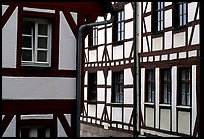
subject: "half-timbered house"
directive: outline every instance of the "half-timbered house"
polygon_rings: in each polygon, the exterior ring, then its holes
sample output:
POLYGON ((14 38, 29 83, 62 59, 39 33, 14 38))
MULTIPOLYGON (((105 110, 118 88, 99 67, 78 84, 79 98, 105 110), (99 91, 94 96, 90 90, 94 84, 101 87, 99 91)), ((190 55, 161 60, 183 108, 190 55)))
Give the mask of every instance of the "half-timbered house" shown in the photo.
MULTIPOLYGON (((2 128, 1 133, 2 137, 73 137, 77 136, 76 117, 77 102, 76 99, 76 82, 77 72, 76 68, 78 65, 76 64, 77 52, 77 38, 78 30, 81 25, 94 22, 99 15, 101 16, 108 12, 111 7, 111 3, 107 2, 2 2, 2 86, 2 107, 1 111, 2 117, 2 128)), ((84 31, 84 36, 86 36, 86 31, 84 31)))
POLYGON ((81 117, 81 136, 132 136, 133 128, 133 75, 134 55, 133 51, 134 47, 133 32, 133 11, 134 7, 133 3, 129 2, 112 2, 114 14, 108 14, 105 16, 101 16, 97 18, 96 22, 99 22, 109 20, 114 16, 113 22, 109 24, 100 25, 100 26, 93 27, 91 33, 86 37, 85 42, 85 46, 84 89, 84 111, 81 117))
POLYGON ((141 108, 141 118, 140 116, 141 125, 140 130, 142 135, 157 136, 198 136, 200 120, 200 104, 199 100, 200 94, 200 13, 199 15, 200 7, 200 2, 154 2, 142 2, 141 9, 141 46, 139 50, 140 71, 141 83, 141 108))

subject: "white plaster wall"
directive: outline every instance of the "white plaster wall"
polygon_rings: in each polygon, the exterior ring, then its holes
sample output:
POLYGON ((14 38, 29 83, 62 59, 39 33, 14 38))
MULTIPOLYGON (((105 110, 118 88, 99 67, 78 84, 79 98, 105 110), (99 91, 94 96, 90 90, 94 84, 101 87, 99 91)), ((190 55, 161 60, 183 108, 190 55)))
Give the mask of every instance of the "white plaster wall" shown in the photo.
POLYGON ((88 104, 88 116, 95 117, 96 113, 96 105, 92 105, 88 104))
MULTIPOLYGON (((89 62, 88 59, 88 49, 85 49, 85 63, 88 62, 89 62)), ((86 64, 85 65, 86 67, 86 64)))
POLYGON ((169 59, 172 60, 177 59, 177 53, 174 53, 169 55, 169 59))
MULTIPOLYGON (((59 69, 70 70, 75 70, 76 68, 76 39, 72 31, 65 18, 63 13, 60 10, 60 23, 59 40, 59 69)), ((76 14, 73 15, 77 16, 76 14)))
POLYGON ((98 45, 106 43, 105 42, 105 37, 104 39, 105 34, 105 30, 103 29, 99 30, 98 31, 98 45))
MULTIPOLYGON (((124 47, 125 51, 124 49, 125 54, 125 58, 129 58, 132 46, 133 41, 132 43, 132 41, 128 41, 127 43, 126 41, 124 47)), ((133 47, 135 47, 134 45, 133 47)))
POLYGON ((124 108, 124 121, 125 123, 129 123, 131 116, 133 108, 124 108))
POLYGON ((172 40, 171 42, 172 38, 172 31, 167 31, 169 32, 165 32, 164 35, 164 49, 171 49, 172 47, 172 40))
POLYGON ((97 88, 97 101, 105 101, 105 88, 97 88))
POLYGON ((164 26, 165 28, 173 26, 172 25, 172 9, 165 11, 164 14, 165 19, 164 22, 164 26))
POLYGON ((108 45, 106 46, 107 50, 110 60, 112 60, 112 45, 108 45))
POLYGON ((89 62, 96 62, 97 58, 97 51, 95 50, 90 50, 88 51, 89 53, 89 62))
POLYGON ((172 84, 172 97, 171 101, 172 113, 172 131, 176 132, 176 124, 177 126, 176 122, 177 118, 176 120, 176 107, 177 103, 176 105, 177 99, 177 66, 173 66, 171 72, 172 77, 171 75, 172 82, 171 80, 172 84))
POLYGON ((106 38, 107 44, 112 42, 112 27, 108 28, 107 29, 107 34, 106 32, 107 40, 106 38))
POLYGON ((190 134, 190 112, 178 111, 178 131, 179 133, 190 134))
POLYGON ((196 87, 197 83, 196 76, 196 65, 192 65, 192 124, 191 122, 192 126, 192 131, 191 131, 193 135, 193 131, 195 130, 193 130, 195 126, 195 123, 197 115, 197 101, 196 96, 197 98, 196 91, 196 87))
POLYGON ((104 107, 104 104, 97 104, 97 118, 101 119, 99 118, 101 118, 104 107))
MULTIPOLYGON (((98 61, 102 61, 103 52, 104 50, 104 46, 99 46, 98 49, 98 61)), ((105 62, 105 59, 104 60, 105 62)))
POLYGON ((111 80, 112 75, 112 71, 110 69, 108 72, 107 81, 107 85, 111 85, 112 83, 112 78, 111 80))
POLYGON ((84 80, 84 85, 88 85, 88 71, 85 71, 84 80))
POLYGON ((197 44, 201 43, 200 42, 200 25, 195 25, 194 34, 193 33, 192 44, 191 42, 192 45, 197 44))
POLYGON ((125 88, 124 91, 124 104, 133 104, 133 88, 125 88))
POLYGON ((16 8, 9 19, 8 20, 4 27, 3 29, 2 27, 2 68, 16 68, 16 64, 17 50, 17 22, 18 8, 16 8))
POLYGON ((133 21, 131 22, 125 23, 125 39, 133 38, 133 21))
POLYGON ((84 100, 87 100, 87 87, 84 87, 84 100))
POLYGON ((148 52, 148 50, 147 39, 148 39, 149 46, 151 46, 151 35, 150 37, 149 35, 146 40, 146 37, 143 37, 143 47, 142 45, 143 49, 143 52, 148 52))
POLYGON ((2 76, 2 98, 5 99, 76 99, 76 79, 74 78, 51 77, 10 77, 2 76))
POLYGON ((124 85, 130 85, 131 84, 132 86, 133 82, 133 76, 131 70, 131 68, 127 68, 129 69, 124 69, 124 85))
POLYGON ((160 113, 161 111, 160 120, 161 120, 160 123, 160 127, 161 129, 170 131, 170 117, 171 113, 170 109, 161 109, 160 113))
MULTIPOLYGON (((85 48, 89 47, 88 46, 88 35, 87 35, 84 41, 85 41, 85 48)), ((87 50, 86 48, 85 50, 87 50)))
POLYGON ((111 103, 111 89, 109 88, 107 88, 107 92, 106 101, 107 103, 111 103))
POLYGON ((163 37, 159 37, 152 39, 153 47, 152 45, 153 49, 152 47, 153 51, 163 50, 162 49, 163 44, 162 46, 163 43, 163 37))
POLYGON ((180 52, 179 55, 179 59, 184 58, 186 58, 186 52, 180 52))
POLYGON ((120 46, 114 46, 113 49, 113 60, 122 59, 123 57, 123 45, 118 45, 120 46))
POLYGON ((188 57, 196 57, 197 55, 197 50, 192 50, 194 51, 188 51, 188 57))
POLYGON ((174 34, 174 43, 173 43, 175 48, 178 47, 185 46, 185 44, 186 38, 185 40, 186 36, 185 38, 186 34, 185 32, 180 32, 182 33, 178 33, 174 34))
POLYGON ((57 117, 57 137, 67 137, 66 132, 65 132, 63 127, 59 119, 57 117))
POLYGON ((122 122, 122 108, 114 107, 112 107, 112 121, 118 121, 122 122))
POLYGON ((163 60, 167 60, 168 56, 169 55, 161 55, 161 62, 163 60))
POLYGON ((173 3, 171 2, 164 2, 164 5, 167 6, 171 5, 173 3))
POLYGON ((146 115, 145 113, 146 118, 145 116, 146 121, 144 122, 146 122, 146 126, 150 127, 154 127, 154 108, 150 108, 146 107, 146 115))
POLYGON ((125 20, 133 18, 133 10, 132 5, 133 4, 129 3, 124 6, 125 16, 125 20))
POLYGON ((22 120, 37 119, 53 119, 53 114, 30 114, 28 115, 21 115, 20 118, 22 120))
POLYGON ((188 3, 188 22, 190 22, 194 20, 195 14, 196 9, 197 5, 198 2, 190 2, 192 3, 188 3))
POLYGON ((146 2, 148 3, 146 12, 150 12, 151 10, 151 4, 153 3, 149 2, 146 2))
POLYGON ((26 11, 40 12, 49 13, 55 13, 55 10, 46 9, 32 8, 27 7, 23 7, 23 10, 26 11))
POLYGON ((10 5, 2 5, 2 14, 3 16, 5 12, 9 6, 10 5))
POLYGON ((14 115, 13 119, 12 119, 7 128, 2 136, 3 137, 16 137, 16 116, 14 115))
POLYGON ((151 15, 148 16, 144 18, 147 32, 151 32, 151 15))
POLYGON ((97 83, 98 85, 105 84, 105 79, 103 71, 97 71, 97 83))

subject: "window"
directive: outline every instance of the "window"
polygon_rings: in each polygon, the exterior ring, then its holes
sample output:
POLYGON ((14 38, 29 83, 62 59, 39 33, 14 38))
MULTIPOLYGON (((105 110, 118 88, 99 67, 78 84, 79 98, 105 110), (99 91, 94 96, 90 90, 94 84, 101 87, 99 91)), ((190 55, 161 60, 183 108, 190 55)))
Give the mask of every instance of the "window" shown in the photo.
POLYGON ((98 31, 97 26, 96 26, 92 28, 92 31, 90 37, 90 42, 89 46, 94 46, 98 45, 98 31))
POLYGON ((174 25, 176 27, 178 27, 186 25, 187 19, 187 6, 186 2, 176 2, 175 4, 174 2, 175 10, 175 15, 174 18, 175 16, 174 22, 175 20, 174 25))
POLYGON ((190 72, 190 68, 180 68, 179 71, 178 80, 179 78, 178 84, 179 82, 178 87, 179 87, 178 92, 179 90, 178 95, 178 105, 190 106, 190 101, 191 91, 190 87, 191 89, 191 81, 190 76, 191 78, 190 72))
POLYGON ((160 78, 161 84, 161 103, 166 104, 171 104, 171 70, 169 69, 161 69, 161 74, 160 78))
POLYGON ((22 56, 21 58, 22 62, 22 66, 38 66, 49 67, 51 64, 51 38, 52 26, 49 20, 42 19, 28 18, 24 18, 23 21, 22 40, 22 56))
POLYGON ((113 100, 110 102, 117 103, 123 103, 123 94, 124 96, 123 88, 124 80, 123 75, 124 77, 123 72, 113 72, 112 79, 112 96, 111 100, 113 100))
POLYGON ((164 26, 164 12, 163 10, 164 6, 164 2, 154 2, 153 5, 153 9, 154 13, 153 11, 152 26, 153 32, 158 32, 163 30, 164 26))
POLYGON ((116 13, 118 14, 115 14, 115 18, 113 28, 113 34, 114 32, 113 37, 113 41, 115 41, 115 42, 124 40, 124 10, 121 10, 116 13))
POLYGON ((155 76, 154 69, 147 69, 146 72, 146 98, 145 96, 146 102, 149 102, 154 103, 155 101, 155 76))
POLYGON ((34 127, 30 127, 26 126, 27 127, 22 127, 21 130, 21 137, 50 137, 50 128, 48 127, 41 126, 37 127, 39 126, 34 127))
POLYGON ((92 102, 96 102, 97 100, 97 73, 88 73, 88 94, 87 99, 92 102))

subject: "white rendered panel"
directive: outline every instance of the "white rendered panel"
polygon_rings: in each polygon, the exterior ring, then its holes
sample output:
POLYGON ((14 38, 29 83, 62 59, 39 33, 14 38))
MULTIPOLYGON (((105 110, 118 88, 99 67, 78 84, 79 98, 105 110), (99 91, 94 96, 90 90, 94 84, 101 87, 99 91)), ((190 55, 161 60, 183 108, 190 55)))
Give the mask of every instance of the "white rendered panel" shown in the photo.
POLYGON ((148 3, 146 12, 150 12, 151 10, 151 6, 152 2, 146 2, 148 3))
POLYGON ((165 19, 164 22, 164 26, 165 28, 173 26, 172 25, 172 9, 165 11, 164 14, 165 19))
POLYGON ((107 103, 111 103, 111 89, 109 88, 107 88, 107 92, 106 101, 107 103))
POLYGON ((160 56, 155 56, 155 61, 159 61, 160 60, 160 56))
MULTIPOLYGON (((98 61, 102 61, 103 51, 104 53, 104 46, 99 46, 98 49, 98 61)), ((103 60, 104 61, 105 61, 105 57, 103 60)))
POLYGON ((23 7, 23 10, 26 11, 38 12, 49 13, 55 13, 55 10, 45 9, 35 8, 23 7))
POLYGON ((99 118, 101 118, 104 107, 104 104, 97 104, 97 118, 101 119, 99 118))
POLYGON ((87 87, 84 87, 84 100, 87 100, 87 87))
POLYGON ((14 116, 9 124, 7 128, 2 136, 3 137, 16 137, 16 117, 14 114, 14 116))
POLYGON ((85 71, 84 80, 84 85, 88 85, 88 71, 85 71))
POLYGON ((161 62, 163 60, 167 60, 168 56, 169 55, 161 55, 161 62))
POLYGON ((10 17, 5 25, 2 29, 2 68, 16 68, 16 64, 17 50, 17 20, 18 8, 16 8, 10 17))
POLYGON ((147 32, 151 32, 151 15, 148 16, 144 18, 146 27, 146 30, 147 32))
MULTIPOLYGON (((125 58, 129 58, 131 52, 132 44, 133 44, 132 41, 128 41, 130 42, 125 42, 124 50, 125 48, 124 52, 125 50, 125 58)), ((133 47, 135 47, 134 45, 133 47)))
POLYGON ((123 45, 118 45, 120 46, 114 46, 113 49, 113 60, 120 59, 124 58, 123 57, 123 45))
POLYGON ((125 20, 133 18, 133 12, 132 5, 133 4, 129 3, 124 6, 125 14, 125 20))
POLYGON ((177 59, 177 53, 174 53, 169 55, 169 59, 172 60, 177 59))
POLYGON ((144 13, 147 2, 143 2, 143 8, 142 6, 143 12, 144 13))
POLYGON ((197 5, 198 2, 190 2, 192 3, 188 3, 188 22, 190 22, 194 20, 195 14, 196 9, 197 5))
POLYGON ((8 9, 9 5, 2 5, 2 17, 7 9, 8 9))
POLYGON ((103 71, 101 70, 102 71, 97 71, 97 84, 101 84, 99 85, 104 84, 105 84, 105 79, 103 71))
POLYGON ((97 58, 97 51, 95 50, 89 50, 89 62, 96 62, 97 58))
POLYGON ((146 126, 150 127, 154 127, 154 108, 150 108, 146 107, 145 110, 146 108, 146 115, 145 113, 146 118, 145 116, 146 121, 144 122, 146 122, 146 126))
MULTIPOLYGON (((84 41, 85 41, 85 48, 89 47, 88 46, 88 35, 87 35, 84 41)), ((85 50, 87 50, 86 48, 85 50)))
POLYGON ((97 88, 97 101, 105 101, 105 88, 97 88))
POLYGON ((195 25, 194 33, 193 36, 191 45, 198 44, 200 43, 200 25, 195 25))
POLYGON ((103 29, 99 30, 98 31, 98 39, 99 37, 98 41, 98 45, 106 43, 105 42, 105 30, 103 29))
POLYGON ((88 116, 93 117, 95 117, 96 111, 96 105, 90 105, 89 103, 88 108, 88 116))
POLYGON ((151 36, 148 36, 146 40, 146 37, 143 37, 143 46, 142 46, 143 48, 143 52, 148 52, 148 49, 151 49, 147 47, 152 46, 151 45, 151 36), (147 42, 148 39, 148 44, 147 42), (148 45, 149 42, 149 46, 148 45))
POLYGON ((178 111, 178 131, 179 133, 190 134, 190 112, 178 111))
POLYGON ((163 37, 159 37, 152 39, 153 47, 152 45, 153 49, 152 47, 153 51, 163 50, 162 49, 163 44, 162 46, 163 43, 163 37))
POLYGON ((133 83, 133 77, 132 73, 131 68, 127 68, 129 69, 124 69, 124 85, 132 85, 133 83))
POLYGON ((170 118, 171 113, 170 109, 161 109, 160 112, 160 127, 161 129, 170 131, 170 126, 171 122, 170 124, 171 119, 170 121, 171 116, 170 118))
POLYGON ((176 116, 176 110, 177 102, 176 104, 177 100, 177 66, 173 66, 171 72, 172 77, 171 75, 172 82, 171 80, 172 86, 172 98, 173 98, 175 99, 171 99, 172 111, 172 131, 176 132, 176 119, 177 121, 176 116))
POLYGON ((184 58, 186 58, 186 52, 180 52, 179 55, 179 59, 184 58))
POLYGON ((133 88, 125 88, 124 91, 124 104, 133 104, 133 88))
POLYGON ((131 22, 125 23, 125 39, 128 39, 133 38, 133 21, 131 22))
POLYGON ((164 5, 167 6, 171 5, 173 3, 171 2, 164 2, 164 5))
POLYGON ((114 107, 112 107, 112 120, 114 121, 118 121, 122 122, 122 108, 114 107))
POLYGON ((197 96, 196 87, 197 83, 196 76, 196 65, 192 65, 192 133, 193 135, 193 130, 195 127, 195 123, 197 115, 197 98, 196 100, 197 96))
POLYGON ((110 45, 108 45, 106 46, 107 50, 110 60, 112 60, 112 46, 110 45))
POLYGON ((188 57, 196 57, 197 55, 197 50, 192 50, 194 51, 188 51, 188 57))
POLYGON ((112 83, 111 84, 112 78, 111 80, 112 75, 112 71, 110 69, 108 72, 107 81, 107 85, 111 85, 112 83))
POLYGON ((180 32, 182 33, 178 33, 174 34, 174 48, 178 47, 185 46, 186 37, 186 33, 184 32, 180 32))
POLYGON ((75 70, 76 68, 76 40, 74 35, 71 29, 64 16, 62 12, 60 12, 60 23, 59 40, 59 69, 70 70, 75 70))
POLYGON ((30 114, 28 115, 21 115, 20 118, 22 120, 37 119, 53 119, 53 114, 34 114, 36 115, 32 114, 33 115, 30 114))
POLYGON ((76 79, 74 78, 51 77, 8 77, 2 76, 2 98, 5 99, 76 99, 76 79))
POLYGON ((165 32, 164 35, 165 35, 164 38, 164 49, 171 49, 172 47, 172 31, 168 31, 170 32, 165 32))
POLYGON ((66 132, 65 132, 63 127, 59 119, 57 117, 57 137, 67 137, 67 136, 66 132))
POLYGON ((107 44, 112 42, 112 27, 108 28, 107 29, 107 44))

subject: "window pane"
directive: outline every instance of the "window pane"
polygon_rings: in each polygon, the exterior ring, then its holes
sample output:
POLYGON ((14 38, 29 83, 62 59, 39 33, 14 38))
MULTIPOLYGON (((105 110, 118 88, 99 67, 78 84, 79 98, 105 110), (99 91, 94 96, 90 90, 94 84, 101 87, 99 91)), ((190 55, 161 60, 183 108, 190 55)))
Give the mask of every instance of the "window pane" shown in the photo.
POLYGON ((21 128, 21 137, 29 137, 29 135, 30 129, 28 128, 21 128))
POLYGON ((47 29, 48 25, 46 24, 39 24, 38 27, 38 34, 41 35, 47 35, 47 29))
POLYGON ((47 38, 45 37, 38 37, 38 48, 43 48, 47 49, 47 38))
POLYGON ((37 54, 37 61, 40 62, 47 62, 47 51, 38 51, 37 54))
POLYGON ((23 32, 21 33, 26 34, 27 34, 31 35, 32 25, 34 25, 30 22, 23 22, 23 32))
POLYGON ((46 128, 38 128, 38 132, 37 133, 38 135, 36 136, 41 137, 46 137, 46 128))
POLYGON ((27 36, 23 36, 22 39, 22 44, 23 46, 21 47, 27 48, 31 48, 32 46, 31 41, 31 37, 27 36))
POLYGON ((181 95, 181 105, 186 105, 186 96, 185 95, 181 95))
POLYGON ((32 50, 22 50, 22 61, 32 61, 32 50))

